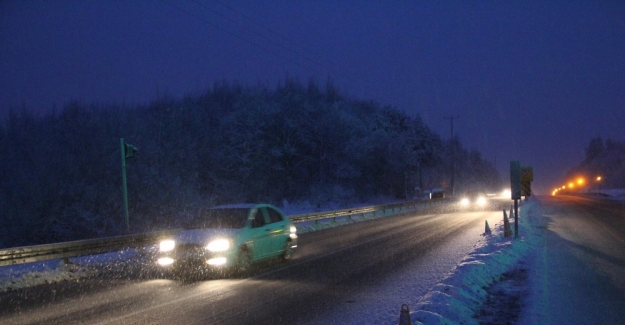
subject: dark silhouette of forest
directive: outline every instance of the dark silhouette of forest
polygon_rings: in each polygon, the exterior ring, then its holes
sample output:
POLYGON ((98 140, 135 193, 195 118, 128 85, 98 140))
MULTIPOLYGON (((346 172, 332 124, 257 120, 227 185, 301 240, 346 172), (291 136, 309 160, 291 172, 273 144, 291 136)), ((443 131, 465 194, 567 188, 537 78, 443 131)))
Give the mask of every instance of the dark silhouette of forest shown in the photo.
POLYGON ((425 189, 437 187, 450 189, 451 148, 455 147, 456 191, 471 187, 492 188, 499 183, 499 176, 493 166, 476 151, 464 149, 458 138, 445 140, 429 129, 419 117, 412 117, 394 107, 381 105, 373 101, 350 99, 330 83, 322 86, 312 81, 307 84, 288 78, 275 87, 245 86, 225 82, 217 83, 204 93, 179 99, 161 98, 137 107, 94 105, 73 102, 45 116, 37 116, 26 109, 12 110, 0 131, 0 248, 116 235, 125 233, 121 178, 120 137, 139 148, 137 153, 127 163, 130 221, 132 233, 172 228, 201 209, 223 203, 268 202, 280 206, 283 201, 309 201, 312 205, 325 206, 331 202, 342 206, 381 197, 398 200, 413 199, 413 188, 421 183, 425 189))
POLYGON ((595 137, 590 140, 586 148, 584 160, 576 167, 568 171, 567 176, 568 179, 575 179, 581 176, 586 177, 590 182, 587 189, 591 190, 603 188, 625 188, 625 141, 617 141, 610 139, 604 139, 601 137, 595 137), (597 176, 601 176, 601 182, 592 182, 597 176))

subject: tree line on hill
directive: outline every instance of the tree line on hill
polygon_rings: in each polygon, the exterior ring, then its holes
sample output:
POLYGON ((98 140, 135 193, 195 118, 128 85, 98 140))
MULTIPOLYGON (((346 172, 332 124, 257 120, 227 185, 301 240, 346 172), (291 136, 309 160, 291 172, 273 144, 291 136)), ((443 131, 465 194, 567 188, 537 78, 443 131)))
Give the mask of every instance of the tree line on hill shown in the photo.
POLYGON ((312 81, 307 84, 288 78, 275 87, 217 83, 201 95, 188 96, 181 99, 159 98, 151 103, 135 107, 92 105, 74 102, 44 116, 37 116, 25 109, 12 111, 5 124, 0 127, 0 248, 117 235, 125 232, 121 179, 120 137, 139 149, 127 162, 129 206, 133 233, 177 227, 181 221, 208 207, 224 203, 267 202, 279 205, 284 201, 306 201, 319 206, 365 202, 372 198, 412 199, 414 186, 449 188, 452 147, 456 158, 456 189, 472 186, 488 188, 499 184, 499 176, 492 164, 484 159, 478 151, 465 149, 458 138, 444 140, 426 126, 420 117, 412 117, 392 106, 383 106, 373 101, 351 99, 339 92, 331 83, 321 86, 312 81))
POLYGON ((590 189, 607 188, 625 188, 625 141, 617 141, 600 137, 595 137, 590 140, 585 152, 585 158, 578 166, 568 171, 567 178, 574 179, 578 177, 583 176, 590 180, 590 189), (602 179, 598 182, 594 181, 598 175, 602 179))

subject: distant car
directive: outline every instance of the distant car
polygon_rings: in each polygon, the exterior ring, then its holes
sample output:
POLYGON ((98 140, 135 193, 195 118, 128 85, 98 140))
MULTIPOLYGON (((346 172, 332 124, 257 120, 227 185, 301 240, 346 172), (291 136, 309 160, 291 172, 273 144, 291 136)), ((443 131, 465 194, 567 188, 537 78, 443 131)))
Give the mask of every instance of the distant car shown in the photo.
POLYGON ((244 273, 248 271, 253 262, 273 258, 291 259, 297 246, 296 226, 276 207, 268 204, 239 204, 218 206, 207 210, 199 214, 180 231, 171 237, 160 242, 157 260, 159 266, 180 272, 200 269, 225 272, 244 273))
POLYGON ((444 192, 444 190, 440 188, 433 188, 431 192, 431 197, 432 199, 443 198, 445 197, 444 192))
POLYGON ((430 190, 424 190, 422 195, 421 198, 423 200, 430 200, 432 198, 432 194, 430 190))
POLYGON ((488 198, 485 192, 479 191, 468 191, 461 199, 460 204, 465 207, 482 208, 488 205, 488 198))

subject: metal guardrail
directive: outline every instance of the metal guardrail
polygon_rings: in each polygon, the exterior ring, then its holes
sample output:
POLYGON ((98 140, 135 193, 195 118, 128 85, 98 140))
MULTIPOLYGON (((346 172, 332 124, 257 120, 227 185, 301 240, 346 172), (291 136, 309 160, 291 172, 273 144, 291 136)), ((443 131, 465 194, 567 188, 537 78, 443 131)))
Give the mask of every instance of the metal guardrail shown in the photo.
POLYGON ((47 244, 30 246, 17 247, 0 250, 0 266, 20 264, 55 259, 62 259, 81 256, 117 251, 129 248, 138 247, 156 242, 160 238, 164 237, 172 233, 174 230, 168 231, 140 234, 74 241, 47 244))
POLYGON ((378 216, 385 216, 418 210, 420 207, 425 208, 440 205, 446 203, 451 202, 451 199, 431 199, 433 200, 413 201, 398 203, 372 206, 357 208, 350 208, 346 209, 297 215, 289 217, 292 222, 297 223, 308 221, 315 221, 332 218, 335 219, 338 217, 347 217, 357 215, 361 215, 365 218, 367 215, 378 216))
MULTIPOLYGON (((13 265, 55 259, 63 259, 88 255, 104 253, 139 247, 155 243, 161 238, 171 235, 175 230, 158 232, 102 238, 49 244, 0 249, 0 266, 13 265)), ((341 217, 350 217, 356 215, 377 217, 386 216, 414 211, 420 209, 444 204, 453 201, 450 199, 435 199, 423 201, 417 201, 338 210, 312 213, 290 216, 289 218, 292 222, 297 223, 341 217)))

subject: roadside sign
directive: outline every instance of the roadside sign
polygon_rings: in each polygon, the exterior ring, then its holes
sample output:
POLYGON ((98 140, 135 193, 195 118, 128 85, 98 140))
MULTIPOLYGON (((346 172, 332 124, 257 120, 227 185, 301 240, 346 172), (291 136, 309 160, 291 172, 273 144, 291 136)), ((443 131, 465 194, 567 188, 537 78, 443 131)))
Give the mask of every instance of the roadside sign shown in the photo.
POLYGON ((521 172, 521 181, 524 182, 532 182, 533 180, 533 167, 522 167, 520 168, 521 172))
POLYGON ((510 165, 511 197, 511 199, 515 200, 517 199, 521 199, 521 168, 520 161, 510 161, 510 165))
POLYGON ((531 182, 527 181, 521 181, 521 195, 527 197, 532 195, 531 192, 531 182))

